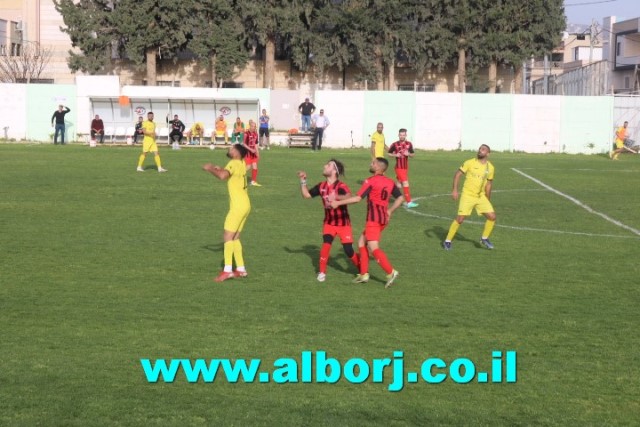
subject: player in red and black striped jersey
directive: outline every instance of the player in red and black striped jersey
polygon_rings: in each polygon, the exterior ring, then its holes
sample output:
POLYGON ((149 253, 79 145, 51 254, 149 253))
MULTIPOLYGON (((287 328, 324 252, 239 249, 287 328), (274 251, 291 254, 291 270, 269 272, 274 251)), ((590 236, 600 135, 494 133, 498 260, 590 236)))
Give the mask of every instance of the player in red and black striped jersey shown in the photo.
POLYGON ((393 143, 389 148, 388 152, 391 157, 396 157, 396 164, 395 169, 398 186, 403 188, 406 207, 411 208, 416 207, 419 205, 411 200, 408 177, 408 171, 409 157, 414 157, 414 151, 412 143, 406 140, 407 130, 402 127, 399 131, 399 140, 393 143))
POLYGON ((335 208, 331 207, 332 201, 350 197, 351 192, 348 186, 338 179, 344 174, 344 164, 332 158, 323 168, 323 176, 327 179, 308 190, 306 179, 306 173, 302 171, 298 172, 301 185, 301 194, 305 198, 321 197, 325 212, 323 231, 323 244, 320 253, 319 272, 317 278, 319 282, 324 282, 326 278, 326 269, 332 243, 336 235, 340 238, 345 253, 358 269, 359 267, 358 256, 352 247, 353 237, 350 219, 347 207, 343 206, 335 208))
POLYGON ((243 145, 247 148, 248 152, 247 156, 245 158, 247 169, 252 169, 252 173, 250 185, 255 186, 262 186, 257 181, 258 167, 259 157, 260 159, 258 140, 258 134, 256 128, 256 124, 253 120, 249 120, 249 129, 245 131, 243 145))
POLYGON ((360 202, 363 198, 367 197, 367 216, 365 229, 358 241, 360 257, 360 274, 354 279, 354 283, 363 283, 369 280, 368 268, 370 251, 378 263, 387 274, 385 288, 390 287, 399 274, 392 266, 383 250, 379 246, 381 233, 385 229, 392 214, 403 202, 404 198, 393 180, 383 175, 388 167, 388 161, 383 158, 376 158, 371 163, 370 172, 375 175, 365 180, 356 196, 331 202, 333 208, 360 202), (389 201, 392 196, 396 198, 392 206, 388 209, 389 201))

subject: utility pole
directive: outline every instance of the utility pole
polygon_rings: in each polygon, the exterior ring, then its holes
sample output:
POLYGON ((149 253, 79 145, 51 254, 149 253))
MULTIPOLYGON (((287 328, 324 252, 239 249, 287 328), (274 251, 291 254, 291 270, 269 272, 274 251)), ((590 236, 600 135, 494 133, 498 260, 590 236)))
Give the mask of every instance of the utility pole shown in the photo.
POLYGON ((589 64, 591 64, 593 60, 593 54, 594 44, 597 37, 597 24, 595 20, 596 19, 592 19, 592 22, 589 29, 590 33, 590 47, 589 60, 589 64))

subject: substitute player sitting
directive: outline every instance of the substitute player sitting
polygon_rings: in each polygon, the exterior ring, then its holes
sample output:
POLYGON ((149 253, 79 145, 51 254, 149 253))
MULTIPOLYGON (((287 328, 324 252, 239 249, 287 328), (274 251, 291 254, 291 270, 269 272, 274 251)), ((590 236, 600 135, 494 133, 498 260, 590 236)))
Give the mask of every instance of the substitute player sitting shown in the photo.
POLYGON ((214 280, 219 282, 238 277, 246 277, 248 274, 245 267, 240 236, 251 209, 247 190, 245 158, 247 151, 245 147, 239 144, 230 146, 227 156, 231 159, 224 168, 207 163, 202 168, 221 180, 226 180, 229 194, 230 208, 225 220, 223 236, 224 246, 224 269, 214 280), (233 270, 233 263, 235 259, 236 271, 233 270))
POLYGON ((457 201, 459 197, 458 188, 459 180, 464 173, 465 180, 459 202, 458 215, 452 223, 443 245, 444 250, 450 250, 452 240, 460 226, 474 208, 479 215, 483 215, 487 218, 481 237, 481 244, 488 249, 494 249, 493 245, 488 239, 494 227, 496 219, 495 211, 490 201, 494 172, 494 167, 488 160, 490 149, 488 145, 484 144, 479 147, 476 158, 465 161, 461 167, 456 171, 453 182, 452 198, 457 201))
POLYGON ((370 171, 374 175, 364 181, 357 195, 343 200, 338 200, 331 202, 331 207, 336 208, 341 206, 360 202, 364 197, 368 198, 366 224, 365 229, 359 240, 360 264, 360 274, 354 279, 354 283, 366 283, 369 279, 368 267, 369 263, 369 250, 386 274, 386 280, 385 288, 390 287, 398 276, 398 271, 393 268, 385 253, 379 246, 382 231, 385 229, 393 212, 403 203, 404 198, 392 179, 383 175, 388 167, 388 161, 383 158, 376 158, 371 162, 370 171), (394 204, 388 208, 391 195, 396 198, 394 204))
POLYGON ((324 282, 326 278, 326 270, 333 240, 337 235, 340 239, 345 253, 355 266, 359 269, 359 259, 353 248, 353 239, 351 223, 347 207, 343 206, 336 208, 331 207, 331 201, 345 199, 351 197, 351 192, 349 188, 344 182, 340 181, 340 177, 344 175, 344 164, 332 158, 323 168, 324 182, 319 183, 312 188, 308 189, 306 172, 300 170, 297 175, 300 179, 302 197, 307 199, 321 196, 325 212, 323 231, 323 244, 320 252, 318 282, 324 282))

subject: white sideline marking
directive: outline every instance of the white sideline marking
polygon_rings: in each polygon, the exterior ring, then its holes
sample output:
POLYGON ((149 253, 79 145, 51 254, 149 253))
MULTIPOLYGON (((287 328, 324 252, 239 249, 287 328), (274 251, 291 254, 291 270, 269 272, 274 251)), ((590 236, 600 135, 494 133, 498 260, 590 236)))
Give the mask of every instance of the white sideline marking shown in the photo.
POLYGON ((587 205, 583 203, 577 199, 564 193, 525 173, 515 168, 510 168, 515 172, 527 178, 554 193, 569 200, 580 207, 595 215, 599 216, 609 222, 633 233, 640 236, 640 231, 608 216, 606 214, 596 211, 587 205))
MULTIPOLYGON (((503 228, 521 231, 528 231, 572 235, 591 237, 601 237, 627 239, 636 239, 639 237, 631 236, 627 236, 604 234, 598 234, 583 232, 575 232, 559 230, 534 228, 530 227, 523 227, 506 225, 496 222, 495 227, 503 228)), ((414 209, 410 209, 405 207, 405 211, 420 216, 451 221, 455 218, 452 217, 447 217, 421 212, 414 209)), ((545 189, 522 189, 518 190, 493 190, 492 193, 505 192, 512 192, 535 191, 541 192, 545 189)), ((411 198, 415 201, 431 198, 450 196, 450 194, 434 194, 426 197, 419 197, 411 198)), ((478 225, 482 225, 485 223, 466 219, 465 223, 478 225)))
POLYGON ((640 172, 639 170, 619 169, 612 170, 610 169, 603 169, 581 168, 575 168, 571 169, 565 168, 545 168, 527 167, 525 168, 518 168, 521 170, 537 170, 560 171, 577 171, 600 172, 616 172, 631 173, 635 173, 640 172))

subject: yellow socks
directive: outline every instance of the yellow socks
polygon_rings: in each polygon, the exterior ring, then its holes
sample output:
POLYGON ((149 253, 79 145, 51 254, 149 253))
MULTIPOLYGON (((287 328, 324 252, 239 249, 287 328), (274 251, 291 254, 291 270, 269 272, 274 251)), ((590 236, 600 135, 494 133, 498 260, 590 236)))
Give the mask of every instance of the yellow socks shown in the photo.
POLYGON ((495 224, 495 220, 487 220, 484 227, 482 237, 482 239, 488 239, 493 229, 495 224))
POLYGON ((460 226, 460 224, 455 220, 454 220, 451 225, 449 231, 445 240, 446 241, 450 242, 453 238, 457 232, 460 226))
POLYGON ((229 241, 224 243, 224 256, 225 272, 227 268, 232 266, 233 261, 234 247, 234 241, 229 241))
POLYGON ((240 241, 241 240, 234 240, 233 253, 234 259, 235 257, 236 266, 238 269, 243 270, 244 268, 244 262, 242 249, 242 245, 240 241))

